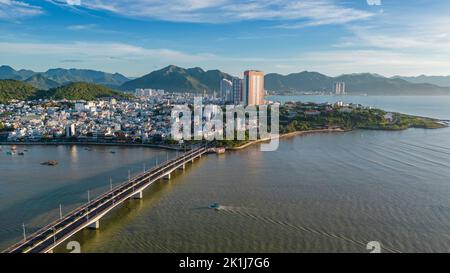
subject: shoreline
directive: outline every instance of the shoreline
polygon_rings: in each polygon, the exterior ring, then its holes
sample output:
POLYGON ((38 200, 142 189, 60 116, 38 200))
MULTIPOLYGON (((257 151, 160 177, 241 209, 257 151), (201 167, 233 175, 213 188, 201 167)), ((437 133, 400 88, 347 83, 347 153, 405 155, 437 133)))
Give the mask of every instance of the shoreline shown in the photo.
POLYGON ((69 142, 0 142, 0 145, 17 145, 32 146, 36 145, 49 146, 56 146, 61 145, 68 146, 72 145, 77 146, 101 146, 122 147, 144 147, 160 149, 179 151, 184 150, 183 148, 173 147, 164 145, 150 144, 145 144, 123 143, 95 143, 69 142))
MULTIPOLYGON (((151 144, 127 143, 106 143, 72 142, 68 141, 58 142, 10 142, 0 141, 0 145, 22 145, 26 146, 41 145, 56 146, 60 145, 91 146, 100 146, 123 147, 143 147, 159 149, 176 151, 180 151, 184 150, 184 148, 165 145, 151 144)), ((250 141, 237 147, 226 148, 226 151, 233 151, 242 150, 253 145, 269 141, 273 139, 280 139, 292 137, 312 134, 329 133, 341 133, 354 131, 354 129, 347 129, 338 128, 334 129, 316 129, 304 131, 296 131, 262 139, 250 141)), ((394 130, 384 129, 382 130, 391 131, 400 131, 409 129, 411 128, 405 129, 398 129, 394 130)), ((446 124, 440 124, 443 126, 440 128, 450 127, 446 124)), ((380 130, 378 129, 362 128, 365 130, 380 130)), ((447 122, 448 121, 440 120, 443 122, 447 122)), ((439 127, 434 129, 440 129, 439 127)))
POLYGON ((250 146, 260 143, 269 141, 273 139, 280 139, 292 137, 296 136, 312 134, 325 133, 340 133, 352 131, 353 130, 346 130, 339 128, 337 129, 319 129, 304 131, 298 131, 282 134, 278 136, 266 138, 249 142, 237 147, 229 148, 226 149, 232 151, 240 150, 244 149, 250 146))
MULTIPOLYGON (((35 145, 50 146, 54 146, 63 145, 68 146, 72 145, 79 146, 91 146, 132 147, 144 147, 177 151, 185 150, 182 148, 172 147, 167 145, 147 144, 120 143, 86 143, 65 141, 63 142, 0 142, 0 145, 18 145, 31 146, 35 145)), ((304 131, 298 131, 282 134, 278 136, 261 139, 249 142, 237 147, 230 148, 226 148, 227 151, 237 150, 241 150, 246 148, 252 145, 260 143, 265 142, 278 138, 278 139, 287 138, 300 135, 314 134, 321 133, 332 133, 347 132, 352 130, 345 130, 340 128, 338 129, 320 129, 304 131)))

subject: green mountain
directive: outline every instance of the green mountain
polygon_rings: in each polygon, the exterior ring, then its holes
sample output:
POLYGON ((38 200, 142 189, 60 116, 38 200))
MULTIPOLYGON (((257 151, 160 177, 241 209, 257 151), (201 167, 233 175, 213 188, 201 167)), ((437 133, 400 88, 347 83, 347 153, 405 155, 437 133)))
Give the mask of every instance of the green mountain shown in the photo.
MULTIPOLYGON (((25 81, 30 80, 32 84, 41 85, 46 80, 39 79, 36 84, 34 80, 29 78, 38 75, 40 75, 45 78, 55 82, 59 85, 64 85, 73 82, 86 82, 104 85, 112 88, 116 88, 129 80, 128 78, 118 73, 113 74, 99 71, 84 69, 64 69, 60 68, 54 69, 50 69, 45 72, 40 73, 29 70, 15 70, 9 66, 4 65, 0 67, 0 79, 11 79, 25 81)), ((54 83, 47 82, 51 88, 54 83)))
POLYGON ((36 88, 28 84, 15 80, 0 80, 0 103, 6 103, 11 100, 17 99, 18 100, 25 100, 35 96, 37 92, 36 88))
POLYGON ((181 92, 202 92, 206 90, 207 92, 218 91, 220 88, 220 81, 224 78, 229 79, 233 78, 230 75, 218 70, 213 70, 205 71, 199 67, 186 69, 178 67, 174 65, 171 65, 160 70, 155 71, 142 77, 129 81, 123 84, 119 89, 130 91, 139 88, 146 88, 163 89, 168 91, 181 92))
POLYGON ((51 89, 45 92, 41 92, 40 97, 54 99, 58 100, 62 99, 73 100, 93 100, 98 98, 107 97, 112 97, 123 98, 127 96, 117 91, 114 91, 104 86, 90 83, 80 82, 75 83, 71 83, 67 85, 51 89))
POLYGON ((83 82, 99 84, 114 88, 115 88, 130 80, 122 75, 118 73, 112 74, 99 71, 82 69, 66 69, 58 68, 56 69, 51 69, 42 74, 43 76, 60 84, 66 84, 72 82, 83 82))
POLYGON ((389 78, 374 74, 367 73, 342 75, 337 77, 331 77, 315 72, 305 72, 290 74, 285 76, 278 74, 267 74, 265 77, 265 88, 276 93, 280 94, 300 92, 312 92, 316 91, 327 92, 333 92, 334 83, 339 82, 345 82, 347 93, 352 94, 385 95, 450 95, 450 88, 437 86, 432 84, 422 83, 411 83, 405 80, 397 78, 389 78))
POLYGON ((265 77, 265 89, 267 90, 279 92, 287 92, 302 91, 306 92, 315 91, 327 91, 332 87, 333 83, 333 79, 325 75, 315 72, 311 72, 305 71, 303 72, 290 74, 286 76, 274 73, 268 74, 265 77))
POLYGON ((0 103, 6 103, 13 99, 20 100, 47 99, 54 99, 61 100, 59 99, 78 100, 93 100, 99 98, 106 97, 127 98, 130 96, 120 92, 112 90, 104 86, 88 83, 81 82, 73 83, 48 90, 40 90, 29 84, 15 80, 0 80, 0 103))
POLYGON ((60 86, 60 84, 59 83, 44 77, 42 74, 36 74, 32 76, 24 81, 25 82, 33 86, 38 89, 42 90, 46 90, 60 86))

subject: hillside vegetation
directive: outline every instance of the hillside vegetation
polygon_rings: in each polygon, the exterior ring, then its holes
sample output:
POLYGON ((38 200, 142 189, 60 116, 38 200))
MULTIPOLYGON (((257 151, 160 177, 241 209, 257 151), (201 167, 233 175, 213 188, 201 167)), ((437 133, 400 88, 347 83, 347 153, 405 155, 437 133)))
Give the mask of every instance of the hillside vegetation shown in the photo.
POLYGON ((18 100, 25 100, 35 96, 37 91, 35 87, 17 80, 0 80, 0 103, 6 103, 11 100, 17 99, 18 100))
POLYGON ((58 100, 62 99, 73 100, 84 100, 88 101, 104 97, 129 98, 129 96, 120 92, 112 90, 104 86, 95 84, 82 82, 72 83, 64 86, 53 88, 47 91, 43 90, 39 90, 31 85, 17 80, 0 80, 0 103, 6 103, 12 100, 23 100, 46 99, 53 99, 58 100))
POLYGON ((48 98, 59 100, 63 99, 72 100, 93 100, 104 97, 109 97, 124 98, 126 95, 116 91, 110 89, 101 85, 94 84, 81 82, 71 83, 64 86, 51 89, 46 92, 43 92, 43 97, 48 98))

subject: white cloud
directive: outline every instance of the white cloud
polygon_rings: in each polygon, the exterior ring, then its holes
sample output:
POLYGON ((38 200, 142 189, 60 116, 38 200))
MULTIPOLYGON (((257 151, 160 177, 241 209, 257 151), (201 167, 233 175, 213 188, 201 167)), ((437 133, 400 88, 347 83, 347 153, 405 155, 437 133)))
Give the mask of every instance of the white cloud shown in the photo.
POLYGON ((22 18, 35 16, 45 13, 41 7, 32 5, 21 1, 9 0, 0 0, 0 20, 16 20, 22 18))
POLYGON ((69 5, 80 6, 81 4, 81 0, 68 0, 65 2, 69 5))
POLYGON ((67 26, 67 29, 70 30, 77 31, 88 30, 96 28, 98 26, 95 24, 86 24, 82 25, 73 25, 67 26))
POLYGON ((365 72, 377 73, 386 76, 403 75, 410 76, 422 74, 426 72, 427 74, 446 75, 450 75, 450 68, 448 65, 450 57, 417 55, 412 53, 395 52, 387 50, 337 50, 339 51, 315 52, 308 53, 302 56, 302 60, 310 65, 314 69, 319 71, 336 75, 344 73, 365 72))
POLYGON ((166 58, 170 60, 191 61, 200 60, 205 58, 209 58, 211 54, 202 53, 198 54, 188 54, 173 50, 167 49, 150 49, 122 43, 96 43, 84 42, 62 43, 26 43, 0 42, 0 53, 5 54, 12 53, 24 55, 60 55, 64 56, 73 55, 78 55, 82 57, 104 57, 127 58, 154 57, 166 58))
MULTIPOLYGON (((126 1, 120 0, 84 0, 78 1, 81 7, 96 10, 102 10, 111 12, 126 16, 147 19, 153 19, 178 22, 222 23, 252 20, 268 20, 287 21, 294 23, 300 21, 304 21, 302 25, 310 25, 340 24, 371 17, 373 14, 369 12, 357 9, 335 4, 333 0, 130 0, 126 1)), ((70 1, 64 0, 51 0, 52 2, 67 3, 70 1)), ((294 27, 298 27, 297 23, 294 27)), ((72 0, 69 2, 76 2, 72 0)))
POLYGON ((382 4, 381 1, 382 0, 367 0, 367 4, 371 6, 380 6, 382 4))

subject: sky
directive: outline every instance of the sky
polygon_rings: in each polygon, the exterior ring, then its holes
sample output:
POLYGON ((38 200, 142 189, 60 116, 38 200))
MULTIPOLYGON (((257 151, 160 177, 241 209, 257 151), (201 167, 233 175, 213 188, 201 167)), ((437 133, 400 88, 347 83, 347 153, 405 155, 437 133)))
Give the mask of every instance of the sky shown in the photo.
POLYGON ((35 71, 44 71, 50 68, 80 68, 122 73, 127 76, 138 77, 171 64, 183 67, 200 67, 204 69, 218 69, 240 77, 245 69, 257 69, 269 73, 289 74, 306 70, 319 72, 332 76, 350 73, 375 73, 387 76, 401 75, 412 76, 423 74, 430 75, 450 75, 450 1, 430 0, 187 0, 0 0, 0 64, 10 65, 16 69, 31 69, 35 71))

